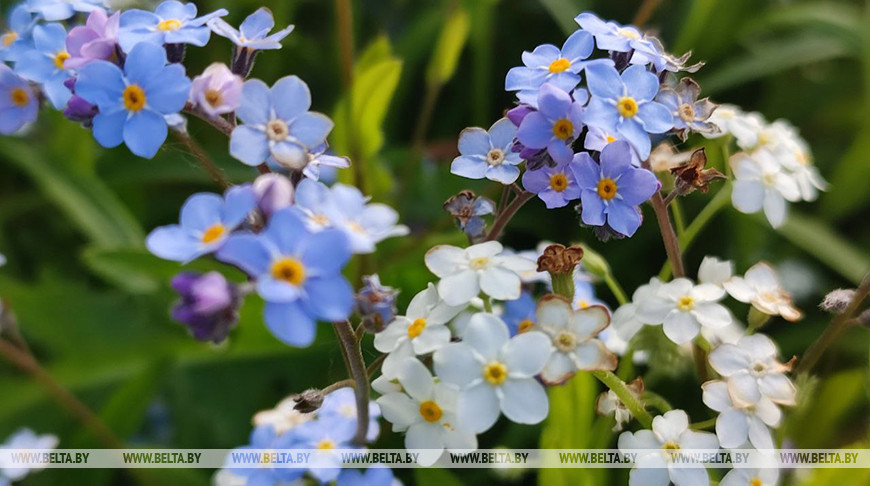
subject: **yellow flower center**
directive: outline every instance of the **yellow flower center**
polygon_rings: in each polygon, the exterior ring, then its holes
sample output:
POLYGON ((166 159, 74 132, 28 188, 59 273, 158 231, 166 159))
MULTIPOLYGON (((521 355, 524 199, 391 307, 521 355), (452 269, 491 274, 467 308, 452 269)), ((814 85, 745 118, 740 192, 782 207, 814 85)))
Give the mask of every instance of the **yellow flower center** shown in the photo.
POLYGON ((143 89, 137 85, 131 84, 125 88, 122 96, 125 108, 129 111, 137 112, 143 109, 146 103, 146 97, 143 89))
POLYGON ((694 308, 695 302, 693 298, 687 295, 680 298, 677 304, 678 308, 682 311, 689 311, 694 308))
POLYGON ((589 308, 590 304, 589 302, 581 299, 577 301, 577 306, 581 309, 585 309, 589 308))
POLYGON ((571 66, 571 62, 567 59, 563 58, 559 58, 552 62, 549 66, 549 73, 560 73, 565 71, 571 66))
POLYGON ((762 177, 762 181, 765 186, 770 187, 774 186, 776 182, 776 175, 773 173, 765 173, 762 177))
POLYGON ((286 139, 289 135, 289 129, 286 123, 282 120, 278 119, 274 119, 269 122, 266 127, 266 132, 267 136, 270 140, 277 141, 282 141, 286 139))
POLYGON ((623 117, 628 118, 632 118, 637 114, 638 110, 638 105, 635 99, 630 97, 623 97, 618 100, 616 105, 618 113, 623 117))
POLYGON ((554 136, 565 141, 573 135, 574 127, 573 123, 569 119, 563 118, 555 122, 552 129, 554 136))
POLYGON ((226 233, 226 228, 222 224, 218 223, 208 228, 203 234, 201 238, 202 242, 207 244, 212 243, 222 237, 226 233))
POLYGON ((487 153, 486 160, 489 165, 494 166, 498 166, 502 164, 505 160, 505 156, 504 152, 500 149, 492 149, 487 153))
POLYGON ((30 95, 26 89, 20 88, 16 88, 11 91, 10 96, 13 104, 20 107, 26 106, 30 101, 30 95))
POLYGON ((306 277, 305 266, 299 261, 290 257, 285 257, 276 261, 272 265, 271 270, 272 276, 276 279, 289 283, 295 286, 300 286, 304 281, 306 277))
POLYGON ((662 449, 668 451, 676 451, 681 449, 680 445, 672 441, 669 441, 664 444, 663 443, 662 449))
POLYGON ((749 482, 749 486, 762 486, 763 484, 761 480, 759 478, 755 477, 756 478, 752 478, 749 482))
POLYGON ((484 367, 483 374, 485 380, 492 385, 499 385, 505 381, 507 377, 507 367, 501 362, 494 361, 489 363, 484 367))
POLYGON ((204 95, 205 100, 209 105, 213 107, 217 107, 221 105, 223 101, 222 96, 220 91, 215 89, 207 89, 204 95))
POLYGON ((430 400, 421 403, 419 408, 419 412, 422 417, 428 422, 436 422, 440 420, 442 416, 442 410, 436 402, 430 400))
POLYGON ((328 439, 323 439, 317 444, 317 448, 321 450, 330 450, 335 448, 335 442, 330 439, 326 438, 328 439))
POLYGON ((520 321, 518 325, 518 331, 516 331, 520 334, 528 331, 531 330, 535 323, 530 319, 527 319, 520 321))
POLYGON ((407 330, 407 336, 411 339, 418 337, 422 333, 425 328, 427 323, 425 319, 419 318, 413 321, 407 330))
POLYGON ((181 21, 174 19, 169 19, 161 21, 157 26, 157 29, 164 32, 178 30, 182 25, 181 21))
POLYGON ((563 352, 567 352, 573 350, 576 346, 576 336, 572 333, 565 331, 561 331, 555 336, 554 343, 557 349, 563 352))
POLYGON ((469 263, 469 265, 472 269, 479 270, 486 268, 489 264, 489 258, 483 257, 473 258, 469 263))
POLYGON ((568 185, 568 181, 566 176, 562 173, 556 173, 551 176, 550 181, 550 187, 557 192, 561 192, 565 190, 568 185))
POLYGON ((616 196, 618 187, 616 183, 612 179, 608 178, 604 178, 599 181, 597 187, 597 193, 601 199, 606 200, 611 200, 616 196))
POLYGON ((618 34, 623 37, 629 39, 633 40, 639 38, 639 34, 633 30, 631 29, 625 28, 621 28, 618 30, 618 34))
POLYGON ((686 122, 692 122, 695 118, 695 112, 694 107, 690 104, 681 104, 678 108, 678 114, 681 119, 686 122))
POLYGON ((4 47, 8 47, 19 38, 18 33, 10 30, 2 36, 2 44, 4 47))
POLYGON ((310 220, 314 223, 320 226, 327 226, 331 223, 328 217, 322 214, 315 214, 311 216, 310 215, 310 220))
POLYGON ((608 134, 605 138, 606 143, 609 144, 617 140, 614 136, 608 134))
POLYGON ((54 58, 54 62, 55 66, 59 69, 64 69, 64 65, 65 61, 71 57, 70 54, 65 51, 61 51, 56 54, 54 58))

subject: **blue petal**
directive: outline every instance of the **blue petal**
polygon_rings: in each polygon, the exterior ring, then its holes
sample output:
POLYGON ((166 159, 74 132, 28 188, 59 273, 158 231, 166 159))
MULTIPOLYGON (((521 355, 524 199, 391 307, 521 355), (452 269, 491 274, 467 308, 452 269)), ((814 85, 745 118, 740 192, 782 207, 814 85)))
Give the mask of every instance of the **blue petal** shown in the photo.
POLYGON ((223 199, 216 194, 208 193, 199 193, 191 196, 186 200, 180 211, 180 223, 182 227, 191 232, 201 232, 216 224, 221 222, 221 210, 224 203, 223 199))
POLYGON ((570 95, 566 92, 550 84, 546 84, 541 87, 538 99, 538 107, 541 113, 545 115, 548 119, 554 120, 566 117, 572 102, 570 95))
POLYGON ((275 279, 268 275, 261 275, 257 282, 257 290, 259 294, 265 301, 273 303, 289 303, 297 300, 301 297, 301 292, 299 288, 286 282, 275 279))
POLYGON ((131 29, 122 29, 119 33, 118 42, 124 52, 129 52, 140 44, 144 44, 163 45, 165 34, 161 31, 153 31, 140 28, 133 28, 131 29))
POLYGON ((51 24, 37 25, 33 30, 33 38, 36 49, 53 55, 65 49, 66 31, 62 25, 57 23, 49 23, 51 24))
POLYGON ((493 147, 502 149, 503 150, 510 149, 516 136, 517 128, 508 118, 502 118, 494 123, 489 130, 490 142, 493 147))
POLYGON ((277 81, 271 89, 270 99, 275 112, 279 118, 289 121, 307 112, 311 105, 311 95, 308 86, 297 76, 285 76, 277 81))
POLYGON ((527 115, 523 120, 517 132, 517 137, 520 142, 528 148, 536 149, 545 148, 553 137, 552 128, 552 124, 546 119, 544 115, 538 112, 534 112, 527 115))
POLYGON ((288 345, 302 347, 310 345, 316 336, 316 323, 302 308, 298 303, 279 304, 273 303, 267 303, 264 310, 264 317, 266 325, 277 338, 288 345))
POLYGON ((22 54, 17 60, 15 71, 21 76, 34 82, 42 83, 49 79, 56 69, 53 60, 40 51, 32 50, 22 54))
POLYGON ((251 186, 246 184, 246 185, 234 187, 228 190, 225 196, 225 202, 222 209, 222 220, 224 225, 229 228, 234 228, 241 224, 247 217, 250 212, 256 207, 256 196, 251 186))
POLYGON ((492 147, 490 136, 486 131, 481 128, 475 127, 471 127, 463 130, 460 134, 458 142, 458 148, 461 155, 469 156, 478 155, 486 155, 492 147))
POLYGON ((460 156, 454 159, 451 165, 451 173, 463 177, 471 179, 481 179, 486 175, 487 169, 489 166, 485 160, 479 156, 474 157, 460 156))
POLYGON ((39 1, 30 3, 32 11, 37 12, 47 21, 56 21, 65 20, 73 16, 75 12, 73 8, 70 4, 53 0, 47 1, 39 1))
POLYGON ((631 168, 632 153, 629 143, 622 141, 615 141, 605 146, 602 151, 600 159, 601 165, 601 171, 604 176, 610 178, 615 179, 631 168))
POLYGON ((174 0, 167 0, 158 5, 155 10, 156 15, 163 19, 167 19, 188 20, 196 17, 197 11, 196 5, 193 3, 182 4, 181 2, 174 0))
POLYGON ((306 267, 317 271, 317 275, 332 275, 339 274, 342 268, 350 258, 351 253, 347 237, 339 230, 328 229, 313 234, 300 246, 301 258, 306 267))
POLYGON ((658 92, 660 84, 657 76, 647 71, 645 67, 640 65, 634 65, 627 68, 622 74, 622 80, 626 87, 627 95, 632 97, 639 101, 647 101, 653 99, 658 92))
POLYGON ((638 205, 648 200, 655 192, 659 186, 658 180, 653 173, 648 170, 633 167, 620 178, 618 185, 618 194, 626 204, 634 206, 638 205))
POLYGON ((527 89, 536 89, 544 83, 549 73, 546 70, 530 68, 522 66, 511 68, 508 72, 505 79, 505 91, 515 91, 527 89))
POLYGON ((266 124, 270 119, 271 100, 269 87, 263 82, 256 79, 245 81, 243 88, 241 103, 239 108, 237 109, 236 114, 241 121, 247 124, 266 124))
POLYGON ((160 227, 151 232, 146 239, 146 246, 151 253, 161 258, 168 260, 182 262, 187 262, 199 256, 203 248, 203 246, 199 240, 188 231, 178 225, 165 226, 160 227))
POLYGON ((561 56, 561 52, 559 48, 551 44, 538 45, 532 52, 525 51, 522 55, 522 60, 525 65, 532 68, 548 68, 550 64, 561 56))
MULTIPOLYGON (((266 228, 261 234, 264 238, 270 241, 281 254, 286 255, 297 255, 300 250, 300 246, 310 234, 303 220, 295 208, 285 208, 273 214, 266 228)), ((310 264, 303 258, 304 263, 308 266, 310 264)))
POLYGON ((584 224, 594 226, 603 226, 606 220, 604 203, 594 190, 582 190, 581 195, 582 213, 581 217, 584 224))
POLYGON ((256 166, 263 162, 269 155, 269 149, 267 135, 262 131, 247 125, 239 125, 232 131, 230 142, 230 153, 233 157, 250 166, 256 166))
POLYGON ((217 258, 222 261, 236 266, 252 276, 266 275, 269 270, 272 259, 271 253, 257 236, 250 234, 235 234, 230 236, 217 253, 217 258))
POLYGON ((98 143, 104 147, 109 148, 115 147, 122 144, 124 128, 127 116, 127 112, 123 111, 117 111, 113 113, 101 113, 96 116, 93 121, 93 134, 98 143))
POLYGON ((143 87, 148 98, 148 106, 159 113, 166 114, 176 113, 182 110, 189 97, 191 82, 185 74, 185 68, 179 64, 172 64, 161 69, 158 68, 158 74, 150 79, 143 87))
POLYGON ((588 89, 593 95, 614 100, 624 95, 624 86, 623 81, 614 67, 601 63, 590 64, 586 68, 586 77, 588 89))
POLYGON ((67 73, 62 72, 58 72, 43 84, 43 90, 55 109, 62 110, 72 96, 72 92, 63 84, 68 77, 67 73))
POLYGON ((146 43, 138 43, 130 52, 125 62, 125 73, 127 78, 130 82, 138 85, 143 88, 147 87, 150 79, 157 77, 167 62, 166 52, 162 45, 146 43))
POLYGON ((586 125, 597 127, 610 132, 615 132, 619 117, 615 106, 606 100, 599 97, 592 97, 581 118, 586 125))
POLYGON ((334 321, 347 319, 353 308, 354 301, 353 290, 349 283, 340 275, 327 278, 312 278, 304 284, 308 297, 305 305, 319 318, 323 320, 334 321))
POLYGON ((257 48, 281 49, 280 41, 282 40, 294 30, 295 26, 293 25, 289 25, 283 29, 265 38, 261 41, 254 41, 255 47, 257 43, 270 44, 270 47, 259 47, 257 48))
POLYGON ((661 104, 656 102, 648 102, 640 105, 637 117, 639 118, 647 132, 652 133, 663 133, 671 129, 673 126, 674 119, 672 114, 668 108, 661 104))
POLYGON ((618 133, 636 149, 641 160, 645 160, 649 157, 651 146, 649 136, 640 123, 631 119, 625 119, 617 128, 618 133))
POLYGON ((206 26, 191 26, 189 25, 177 30, 166 32, 165 37, 165 41, 168 43, 181 43, 194 45, 200 47, 205 46, 210 39, 211 29, 206 26))
POLYGON ((568 164, 573 159, 574 153, 571 147, 569 146, 562 140, 554 138, 548 145, 547 148, 549 155, 559 164, 568 164))
POLYGON ((291 135, 308 147, 315 147, 323 143, 334 126, 333 122, 325 115, 314 112, 307 112, 296 117, 288 127, 291 135))
POLYGON ((123 133, 124 141, 132 153, 141 157, 149 159, 155 155, 166 139, 168 134, 168 128, 165 119, 158 113, 148 110, 143 110, 133 114, 124 125, 123 133))
POLYGON ((588 58, 594 48, 594 41, 592 35, 582 30, 576 30, 565 42, 562 49, 562 56, 572 62, 588 58))
POLYGON ((274 27, 274 20, 272 12, 267 7, 261 7, 243 21, 239 29, 242 35, 247 39, 251 40, 264 38, 274 27))
POLYGON ((570 167, 579 186, 588 189, 595 190, 600 179, 600 167, 588 153, 583 152, 575 155, 573 162, 570 167))
POLYGON ((516 181, 519 176, 520 172, 519 168, 513 165, 502 164, 502 165, 490 167, 486 170, 485 176, 489 179, 506 185, 511 184, 516 181))
POLYGON ((614 200, 608 205, 607 212, 607 222, 613 229, 622 234, 629 237, 633 235, 641 224, 640 216, 636 208, 619 200, 614 200))

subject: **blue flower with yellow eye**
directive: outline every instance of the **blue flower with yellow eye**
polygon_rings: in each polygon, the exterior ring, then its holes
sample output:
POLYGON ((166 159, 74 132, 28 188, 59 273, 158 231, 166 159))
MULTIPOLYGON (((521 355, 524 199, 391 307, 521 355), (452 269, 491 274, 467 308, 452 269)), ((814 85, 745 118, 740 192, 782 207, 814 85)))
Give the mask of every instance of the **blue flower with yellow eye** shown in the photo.
POLYGON ((189 44, 201 47, 206 45, 210 39, 211 29, 206 25, 208 21, 221 16, 227 15, 227 10, 221 9, 203 16, 197 17, 197 6, 193 3, 183 3, 173 0, 163 1, 153 12, 136 9, 125 10, 121 15, 120 22, 119 43, 124 52, 129 52, 138 44, 143 42, 160 45, 165 44, 189 44))
POLYGON ((218 259, 237 266, 256 279, 258 293, 266 302, 264 313, 266 325, 277 338, 290 345, 307 346, 313 342, 316 332, 316 320, 333 321, 345 320, 351 313, 354 302, 353 290, 340 272, 351 256, 350 244, 342 231, 333 229, 311 232, 295 208, 286 208, 273 214, 265 230, 258 234, 233 234, 223 245, 216 255, 218 259))
POLYGON ((581 80, 580 72, 586 64, 586 60, 593 51, 594 43, 592 35, 582 30, 578 30, 567 39, 561 49, 551 44, 544 44, 537 47, 531 52, 524 52, 522 58, 524 66, 511 68, 506 76, 505 87, 506 91, 518 91, 517 96, 521 102, 536 106, 539 88, 546 83, 551 83, 564 91, 569 92, 574 89, 581 80))
POLYGON ((20 4, 9 13, 6 27, 0 35, 0 61, 16 61, 16 56, 33 47, 31 36, 34 24, 33 17, 25 4, 20 4))
POLYGON ((208 25, 215 33, 230 40, 238 47, 257 50, 265 50, 280 49, 282 40, 293 31, 294 26, 290 25, 283 29, 270 35, 269 33, 275 26, 274 18, 272 13, 267 7, 261 7, 243 21, 238 30, 234 28, 222 19, 216 18, 210 21, 208 25))
POLYGON ((572 147, 572 143, 579 135, 583 127, 582 118, 585 103, 588 95, 584 89, 575 90, 572 97, 569 93, 554 85, 546 84, 540 88, 538 99, 538 110, 530 113, 523 118, 516 135, 519 142, 527 149, 546 149, 549 155, 559 164, 566 164, 570 162, 574 154, 572 147))
POLYGON ((226 241, 232 231, 242 224, 248 215, 256 206, 256 198, 252 188, 248 185, 231 188, 223 198, 217 194, 205 193, 193 194, 182 207, 180 215, 180 224, 160 227, 151 232, 146 240, 146 247, 157 256, 168 260, 187 262, 205 254, 215 251, 226 241))
POLYGON ((185 74, 184 67, 179 64, 167 64, 166 51, 161 45, 142 43, 134 48, 127 57, 123 72, 117 65, 104 61, 95 61, 80 69, 75 88, 76 94, 90 103, 99 106, 99 113, 93 119, 93 132, 97 141, 104 147, 115 147, 124 142, 133 154, 146 158, 152 158, 168 136, 168 127, 164 115, 175 114, 182 110, 188 98, 191 83, 185 74))
POLYGON ((38 97, 26 80, 16 74, 5 64, 0 63, 0 134, 8 135, 17 131, 26 123, 34 121, 38 114, 38 97))
POLYGON ((78 12, 89 13, 95 10, 104 8, 105 0, 27 0, 27 7, 31 12, 39 14, 44 19, 49 22, 65 20, 70 18, 78 12))
POLYGON ((43 91, 56 109, 62 109, 72 95, 71 91, 63 84, 73 74, 65 68, 64 63, 70 56, 66 49, 66 31, 62 25, 57 23, 34 26, 33 35, 34 48, 20 54, 16 58, 15 69, 18 74, 30 80, 41 84, 43 91))

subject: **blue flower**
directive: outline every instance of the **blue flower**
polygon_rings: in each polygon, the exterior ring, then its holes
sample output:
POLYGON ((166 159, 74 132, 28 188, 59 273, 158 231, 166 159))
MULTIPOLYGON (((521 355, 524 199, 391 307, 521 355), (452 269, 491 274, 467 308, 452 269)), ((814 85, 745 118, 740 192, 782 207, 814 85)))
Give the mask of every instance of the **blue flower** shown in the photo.
POLYGON ((575 19, 581 28, 594 36, 599 49, 614 52, 648 51, 653 48, 651 44, 635 26, 623 26, 615 22, 602 20, 592 13, 586 12, 578 15, 575 19))
POLYGON ((296 188, 295 200, 296 208, 306 215, 309 230, 318 231, 324 228, 335 228, 341 230, 346 236, 350 244, 351 252, 359 254, 372 253, 377 243, 391 237, 408 235, 409 231, 405 225, 398 225, 398 213, 392 208, 382 203, 372 203, 355 187, 343 184, 335 184, 331 188, 319 182, 309 179, 303 179, 296 188))
POLYGON ((65 20, 70 18, 77 12, 89 13, 94 10, 103 9, 105 0, 27 0, 27 7, 31 12, 39 14, 47 21, 51 22, 65 20))
POLYGON ((138 44, 144 42, 161 45, 166 44, 191 44, 197 46, 205 46, 209 41, 211 30, 206 24, 209 20, 228 14, 224 8, 197 18, 197 8, 193 2, 184 4, 175 0, 163 1, 153 12, 136 9, 127 10, 122 13, 120 21, 119 43, 124 52, 130 52, 138 44))
POLYGON ((132 50, 126 59, 124 72, 117 66, 106 61, 94 61, 80 70, 76 84, 76 95, 99 107, 100 113, 93 119, 93 132, 97 141, 104 147, 115 147, 124 142, 133 154, 146 158, 152 158, 166 139, 168 130, 164 115, 177 114, 184 106, 188 97, 191 84, 180 64, 167 65, 166 51, 161 45, 143 43, 132 50))
MULTIPOLYGON (((584 148, 591 150, 601 152, 608 144, 620 140, 626 141, 623 136, 616 132, 610 132, 599 127, 589 126, 584 141, 584 148)), ((637 155, 636 151, 632 148, 632 164, 639 167, 641 162, 637 155)))
POLYGON ((308 462, 309 468, 307 472, 322 484, 333 481, 340 475, 342 462, 340 455, 334 452, 334 449, 352 449, 357 447, 351 443, 356 427, 354 422, 338 420, 331 416, 318 416, 317 419, 304 423, 290 430, 286 435, 292 439, 292 448, 303 449, 313 449, 308 462))
MULTIPOLYGON (((303 469, 280 467, 251 467, 247 468, 235 466, 227 468, 234 474, 247 478, 247 485, 265 486, 280 485, 300 478, 304 473, 303 469)), ((255 427, 250 434, 249 445, 236 448, 233 452, 243 452, 247 450, 257 450, 288 449, 293 447, 293 438, 288 434, 278 435, 272 425, 265 424, 255 427)))
POLYGON ((472 179, 480 179, 484 177, 507 185, 514 183, 521 172, 517 166, 522 160, 518 153, 511 151, 517 130, 515 125, 506 118, 502 118, 493 124, 488 131, 477 127, 467 128, 461 132, 458 144, 460 155, 454 159, 451 165, 451 173, 472 179))
POLYGON ((522 182, 525 189, 538 195, 541 200, 545 202, 547 208, 552 209, 566 206, 569 202, 578 199, 580 195, 580 190, 571 167, 576 163, 572 159, 570 163, 551 166, 544 165, 540 168, 526 171, 523 175, 522 182))
POLYGON ((316 332, 315 319, 334 321, 347 319, 353 307, 353 291, 340 272, 351 256, 348 240, 341 231, 329 229, 314 233, 309 230, 295 208, 287 208, 274 214, 263 232, 257 235, 249 234, 232 235, 217 253, 218 259, 239 267, 257 280, 257 292, 266 302, 264 314, 266 325, 277 338, 290 345, 307 346, 314 340, 316 332))
POLYGON ((336 482, 336 486, 394 486, 397 482, 391 469, 380 465, 375 465, 364 471, 353 469, 343 469, 339 475, 336 482))
POLYGON ((62 25, 57 23, 35 26, 33 32, 34 48, 18 55, 16 59, 15 68, 17 73, 28 79, 42 84, 42 88, 48 98, 56 109, 62 109, 72 95, 71 91, 63 84, 72 74, 64 67, 64 63, 70 56, 66 49, 66 31, 62 25))
POLYGON ((522 102, 536 106, 539 88, 546 83, 552 84, 567 92, 573 90, 581 80, 580 72, 586 65, 585 61, 593 51, 594 45, 592 34, 579 29, 566 40, 561 50, 552 44, 544 44, 537 47, 532 52, 524 51, 522 58, 524 66, 511 68, 506 76, 505 87, 506 91, 518 91, 517 98, 522 102))
MULTIPOLYGON (((319 418, 348 422, 348 426, 355 430, 357 421, 357 411, 355 393, 354 389, 349 387, 345 387, 334 391, 325 396, 322 404, 317 413, 319 418)), ((371 401, 369 405, 369 423, 366 440, 371 443, 376 440, 379 434, 379 424, 378 419, 381 415, 380 408, 376 402, 371 401)))
POLYGON ((574 98, 565 91, 553 85, 547 84, 540 88, 538 100, 538 111, 530 113, 524 117, 517 132, 517 138, 527 149, 541 149, 546 148, 549 155, 559 164, 565 164, 571 161, 574 153, 571 147, 572 142, 579 136, 582 126, 583 106, 587 99, 587 91, 580 89, 574 91, 574 98))
POLYGON ((7 28, 0 37, 0 61, 15 61, 17 56, 28 49, 32 48, 32 43, 31 34, 34 23, 32 16, 28 8, 25 4, 20 4, 9 13, 7 28))
POLYGON ((582 218, 583 223, 592 226, 602 226, 606 224, 622 235, 631 237, 641 224, 641 214, 637 206, 649 199, 659 189, 659 182, 653 173, 645 169, 633 167, 631 163, 631 149, 627 142, 618 141, 610 144, 601 151, 600 165, 586 152, 575 155, 575 164, 572 168, 581 190, 582 218))
POLYGON ((259 50, 280 49, 282 40, 293 31, 294 26, 290 25, 274 34, 268 35, 275 25, 272 12, 267 7, 261 7, 243 21, 238 30, 234 28, 221 18, 214 18, 208 24, 214 33, 231 40, 237 47, 259 50))
POLYGON ((311 95, 308 87, 298 76, 287 76, 277 81, 271 89, 260 80, 248 80, 243 87, 241 105, 236 114, 244 124, 236 127, 231 135, 230 154, 247 165, 255 166, 269 159, 287 168, 298 170, 303 169, 309 162, 310 153, 324 143, 334 124, 326 115, 308 111, 311 105, 311 95))
POLYGON ((244 222, 249 213, 256 207, 256 199, 251 187, 246 185, 233 188, 227 191, 225 199, 216 194, 206 193, 193 194, 182 207, 180 215, 180 224, 160 227, 151 232, 146 241, 146 245, 152 253, 164 259, 182 262, 187 262, 206 254, 216 251, 226 240, 232 231, 244 222))
POLYGON ((524 290, 518 299, 504 302, 504 312, 501 317, 508 327, 511 336, 527 331, 537 322, 536 313, 536 302, 530 293, 524 290))
POLYGON ((577 267, 574 272, 573 276, 574 288, 574 298, 573 307, 576 309, 585 309, 591 306, 596 305, 604 307, 609 309, 606 303, 598 299, 596 295, 594 286, 589 276, 577 267))
POLYGON ((583 122, 590 126, 595 126, 604 130, 618 133, 636 149, 641 160, 645 160, 649 157, 651 146, 649 134, 664 133, 673 127, 673 118, 667 107, 653 100, 659 91, 659 79, 642 66, 631 66, 620 75, 614 67, 594 64, 587 69, 587 84, 592 97, 583 115, 583 122))
POLYGON ((0 134, 8 135, 17 131, 25 124, 34 121, 38 114, 38 98, 27 81, 14 73, 7 65, 0 63, 0 134))

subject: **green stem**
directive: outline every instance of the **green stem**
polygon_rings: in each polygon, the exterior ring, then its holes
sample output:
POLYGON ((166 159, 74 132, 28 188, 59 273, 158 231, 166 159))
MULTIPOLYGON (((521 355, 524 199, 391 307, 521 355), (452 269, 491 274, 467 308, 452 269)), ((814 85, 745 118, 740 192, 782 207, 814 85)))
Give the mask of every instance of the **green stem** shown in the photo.
POLYGON ((691 430, 700 430, 709 429, 715 427, 716 418, 713 418, 700 422, 695 423, 690 425, 691 430))
POLYGON ((686 230, 682 206, 679 199, 675 199, 669 204, 672 209, 673 213, 675 227, 678 237, 681 239, 686 230))
POLYGON ((650 406, 663 413, 667 412, 673 409, 673 408, 670 404, 665 398, 658 394, 650 391, 645 391, 642 396, 643 401, 646 405, 650 406))
POLYGON ((569 300, 569 302, 573 302, 575 291, 572 274, 568 273, 564 273, 556 274, 551 272, 550 275, 553 289, 553 293, 562 296, 569 300))
POLYGON ((484 306, 484 310, 488 313, 492 313, 493 311, 491 300, 491 299, 488 295, 484 294, 483 293, 481 298, 482 298, 484 306))
POLYGON ((623 381, 612 372, 600 370, 590 372, 609 389, 614 392, 621 401, 644 428, 651 428, 653 417, 645 409, 639 398, 635 396, 623 381))
POLYGON ((606 284, 617 300, 620 305, 624 305, 630 302, 624 290, 618 282, 614 277, 611 272, 607 272, 604 276, 604 280, 606 284))

